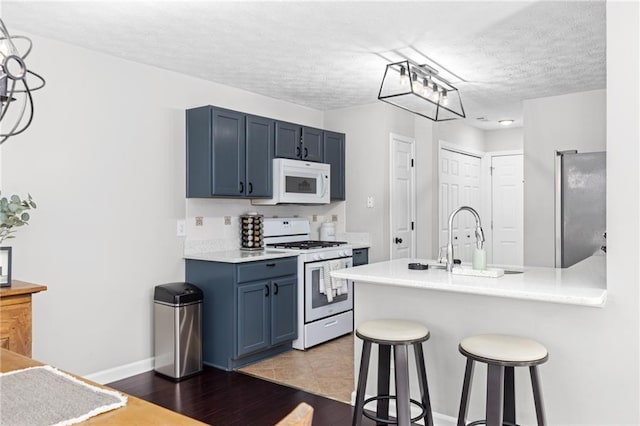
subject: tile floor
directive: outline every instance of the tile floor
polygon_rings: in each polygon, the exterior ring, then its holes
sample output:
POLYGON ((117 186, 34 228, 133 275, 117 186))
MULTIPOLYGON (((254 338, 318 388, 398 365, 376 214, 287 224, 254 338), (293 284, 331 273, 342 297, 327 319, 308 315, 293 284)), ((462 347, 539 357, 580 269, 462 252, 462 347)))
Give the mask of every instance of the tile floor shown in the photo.
POLYGON ((274 382, 283 384, 342 402, 351 403, 351 393, 354 388, 353 361, 353 333, 339 338, 304 351, 294 350, 240 369, 239 371, 254 376, 274 382))

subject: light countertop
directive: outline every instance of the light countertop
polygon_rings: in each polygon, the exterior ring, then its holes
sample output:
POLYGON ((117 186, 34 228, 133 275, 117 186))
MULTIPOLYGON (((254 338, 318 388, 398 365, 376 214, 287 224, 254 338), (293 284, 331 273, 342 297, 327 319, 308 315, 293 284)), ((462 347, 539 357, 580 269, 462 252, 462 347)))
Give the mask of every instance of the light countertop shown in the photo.
POLYGON ((362 282, 401 287, 421 288, 427 290, 432 290, 541 301, 566 304, 601 307, 605 304, 607 292, 606 287, 606 257, 602 255, 594 255, 569 268, 562 269, 539 267, 523 267, 524 273, 518 274, 506 274, 499 278, 453 275, 442 269, 416 270, 408 270, 408 263, 415 262, 434 264, 438 262, 432 260, 400 259, 382 262, 331 272, 331 276, 353 280, 356 284, 362 282))
POLYGON ((298 255, 290 252, 285 252, 274 250, 244 251, 237 249, 239 250, 235 250, 219 251, 194 254, 188 254, 184 255, 185 259, 232 263, 238 263, 258 261, 278 258, 295 257, 298 255))

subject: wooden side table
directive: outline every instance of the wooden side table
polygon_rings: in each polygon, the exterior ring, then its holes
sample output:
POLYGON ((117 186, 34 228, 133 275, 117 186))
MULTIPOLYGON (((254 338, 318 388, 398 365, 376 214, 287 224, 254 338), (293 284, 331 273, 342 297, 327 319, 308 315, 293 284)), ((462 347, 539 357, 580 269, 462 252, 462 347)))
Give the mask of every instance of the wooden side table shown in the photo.
POLYGON ((38 292, 47 290, 46 286, 15 280, 13 280, 11 287, 6 287, 0 288, 0 347, 5 348, 14 352, 30 357, 32 356, 32 294, 38 292))

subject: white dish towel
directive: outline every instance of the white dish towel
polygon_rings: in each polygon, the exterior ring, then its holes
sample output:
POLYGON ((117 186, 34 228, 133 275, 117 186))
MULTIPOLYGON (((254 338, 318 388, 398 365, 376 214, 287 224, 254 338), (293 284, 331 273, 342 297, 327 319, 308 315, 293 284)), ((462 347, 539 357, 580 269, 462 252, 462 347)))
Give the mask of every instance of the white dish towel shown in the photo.
MULTIPOLYGON (((336 295, 340 295, 348 293, 347 279, 331 277, 331 288, 336 291, 336 295)), ((333 260, 329 262, 329 270, 334 271, 340 270, 346 268, 346 262, 343 260, 333 260)))
POLYGON ((327 263, 322 266, 322 270, 319 277, 319 289, 320 293, 325 294, 329 303, 333 302, 334 292, 331 286, 330 265, 327 263))

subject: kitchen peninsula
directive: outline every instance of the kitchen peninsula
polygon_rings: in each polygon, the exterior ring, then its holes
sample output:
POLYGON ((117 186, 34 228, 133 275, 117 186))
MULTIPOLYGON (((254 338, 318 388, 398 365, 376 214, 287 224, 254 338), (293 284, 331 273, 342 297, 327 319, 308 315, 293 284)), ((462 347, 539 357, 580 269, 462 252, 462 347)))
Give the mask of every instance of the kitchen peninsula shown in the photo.
MULTIPOLYGON (((496 278, 455 275, 441 269, 409 270, 407 264, 415 262, 434 264, 436 261, 399 259, 333 272, 332 276, 354 280, 354 325, 373 319, 395 318, 418 321, 430 328, 431 337, 424 345, 434 417, 455 422, 463 379, 465 359, 458 351, 458 343, 467 336, 486 333, 521 335, 540 341, 549 349, 549 362, 540 368, 544 399, 550 424, 568 424, 571 419, 561 417, 563 413, 577 410, 591 398, 587 390, 591 379, 586 371, 602 363, 600 345, 606 345, 610 333, 601 318, 610 305, 606 302, 606 256, 595 255, 568 269, 525 267, 523 273, 509 274, 496 278)), ((518 401, 518 423, 535 423, 529 378, 524 374, 516 376, 516 393, 518 401)), ((479 376, 472 394, 469 419, 484 418, 483 380, 479 376)), ((354 356, 354 369, 356 378, 360 363, 361 341, 356 338, 354 356)), ((412 398, 417 398, 418 385, 415 370, 410 370, 412 398)), ((375 394, 375 375, 368 378, 367 394, 375 394)), ((484 374, 484 368, 478 368, 476 375, 484 374)))
POLYGON ((504 276, 496 278, 452 274, 441 268, 431 268, 427 270, 412 270, 407 267, 409 263, 417 263, 440 266, 436 260, 420 260, 398 259, 386 262, 375 263, 364 267, 336 272, 332 275, 338 278, 350 279, 358 283, 364 282, 391 286, 472 294, 588 306, 599 307, 604 306, 606 299, 606 257, 602 255, 594 255, 567 269, 535 267, 518 268, 518 271, 508 271, 504 276))

